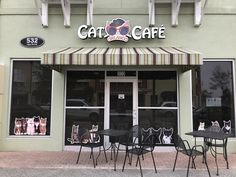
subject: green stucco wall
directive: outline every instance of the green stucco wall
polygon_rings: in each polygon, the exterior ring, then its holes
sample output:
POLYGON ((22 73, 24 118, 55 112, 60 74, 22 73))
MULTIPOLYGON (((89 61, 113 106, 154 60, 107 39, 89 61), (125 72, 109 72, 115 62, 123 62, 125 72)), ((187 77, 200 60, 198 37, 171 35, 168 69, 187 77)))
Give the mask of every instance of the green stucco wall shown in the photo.
MULTIPOLYGON (((65 28, 63 24, 63 17, 60 6, 50 7, 49 24, 49 28, 43 28, 40 21, 33 1, 25 0, 0 0, 0 65, 4 65, 4 77, 0 81, 3 90, 0 94, 0 149, 5 151, 24 150, 43 150, 47 151, 56 150, 58 151, 63 150, 64 142, 64 77, 64 73, 53 72, 52 120, 50 137, 25 137, 21 138, 8 136, 9 119, 9 104, 11 63, 11 59, 18 58, 24 58, 28 59, 35 58, 40 58, 42 52, 51 49, 63 47, 86 47, 90 46, 95 47, 115 47, 120 46, 124 47, 171 46, 183 47, 193 49, 201 52, 204 58, 221 59, 236 59, 236 35, 234 35, 236 30, 236 4, 235 0, 209 0, 205 10, 201 27, 194 27, 193 22, 193 5, 185 5, 181 6, 179 18, 179 25, 176 27, 171 27, 170 4, 163 4, 156 8, 156 25, 163 24, 166 28, 166 39, 160 40, 156 39, 152 40, 145 40, 137 41, 131 40, 127 43, 108 43, 105 39, 81 40, 77 37, 77 30, 79 25, 86 24, 86 6, 77 7, 72 9, 71 24, 71 28, 65 28), (20 45, 20 40, 28 36, 38 36, 44 39, 45 43, 42 47, 33 49, 25 48, 20 45)), ((94 26, 104 26, 107 21, 119 17, 129 20, 131 26, 140 25, 144 27, 148 27, 148 5, 147 0, 94 0, 94 26)), ((192 126, 191 99, 191 71, 179 74, 179 87, 180 105, 179 116, 179 132, 183 137, 185 132, 190 131, 192 126), (181 97, 190 99, 181 99, 181 97)), ((229 145, 229 152, 236 152, 236 143, 235 139, 231 139, 229 145)))

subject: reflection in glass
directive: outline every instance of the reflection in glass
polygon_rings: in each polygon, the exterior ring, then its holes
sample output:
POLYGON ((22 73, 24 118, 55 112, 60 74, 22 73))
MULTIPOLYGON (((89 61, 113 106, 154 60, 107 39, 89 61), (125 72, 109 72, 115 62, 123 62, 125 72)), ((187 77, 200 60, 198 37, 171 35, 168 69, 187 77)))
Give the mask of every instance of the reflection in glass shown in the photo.
MULTIPOLYGON (((176 72, 174 71, 140 71, 138 74, 139 84, 138 82, 139 90, 139 104, 138 102, 139 107, 158 107, 162 106, 166 102, 176 102, 177 98, 177 89, 176 72)), ((167 107, 173 107, 173 105, 169 106, 167 107)))
POLYGON ((160 139, 160 143, 157 144, 160 145, 173 145, 173 135, 176 133, 178 133, 177 124, 177 110, 175 109, 159 109, 161 110, 153 109, 154 110, 148 109, 139 109, 139 123, 140 127, 141 127, 147 130, 147 129, 151 127, 155 129, 156 131, 159 130, 162 132, 158 138, 160 139))
POLYGON ((133 123, 133 112, 132 114, 133 106, 133 84, 131 83, 117 82, 111 82, 110 85, 110 128, 115 129, 121 129, 128 130, 132 127, 133 123))
POLYGON ((92 128, 92 125, 98 125, 98 129, 102 131, 104 124, 104 108, 95 108, 104 106, 104 84, 105 72, 101 71, 67 71, 67 91, 66 96, 67 94, 66 101, 66 118, 65 141, 65 145, 71 145, 71 142, 67 139, 71 139, 72 129, 72 125, 77 126, 85 128, 89 130, 92 128))
POLYGON ((92 108, 86 109, 87 108, 79 109, 71 109, 67 108, 66 111, 66 120, 65 139, 65 144, 67 145, 71 145, 71 144, 67 139, 71 137, 72 126, 75 125, 79 125, 79 127, 82 127, 90 130, 93 124, 94 125, 98 125, 100 131, 101 130, 103 129, 104 121, 104 110, 102 109, 90 109, 92 108))
POLYGON ((51 101, 51 88, 52 74, 51 70, 41 66, 39 61, 14 61, 13 64, 12 92, 11 101, 11 106, 10 129, 10 135, 50 135, 50 123, 51 101), (42 121, 46 122, 46 127, 43 127, 42 121), (39 130, 40 124, 43 129, 39 130))
POLYGON ((161 127, 170 128, 174 128, 175 132, 177 129, 177 110, 175 109, 163 109, 157 110, 153 109, 139 109, 139 125, 144 128, 153 127, 157 129, 161 127))
POLYGON ((159 145, 168 145, 172 144, 173 146, 172 136, 174 133, 178 133, 177 124, 177 112, 178 108, 177 103, 177 75, 176 71, 139 71, 138 74, 138 93, 139 93, 138 97, 139 113, 138 112, 139 120, 139 125, 146 129, 153 127, 157 131, 161 131, 161 135, 159 137, 160 141, 159 145))
POLYGON ((66 106, 104 106, 104 81, 105 73, 101 71, 68 71, 67 74, 67 99, 66 106))
POLYGON ((233 81, 232 66, 232 62, 228 61, 205 61, 204 64, 200 68, 193 70, 192 78, 193 84, 193 129, 197 131, 200 122, 205 122, 205 128, 211 126, 212 122, 210 121, 218 121, 220 127, 224 127, 224 121, 231 121, 232 130, 235 128, 234 107, 234 102, 233 81))

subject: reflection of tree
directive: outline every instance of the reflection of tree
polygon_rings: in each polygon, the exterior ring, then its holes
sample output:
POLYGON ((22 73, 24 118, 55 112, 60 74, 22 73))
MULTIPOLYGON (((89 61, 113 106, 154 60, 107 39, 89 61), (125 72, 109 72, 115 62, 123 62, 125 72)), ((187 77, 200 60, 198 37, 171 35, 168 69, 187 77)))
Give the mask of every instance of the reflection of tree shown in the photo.
POLYGON ((217 90, 219 87, 223 92, 226 89, 228 89, 228 86, 230 82, 230 76, 231 76, 230 72, 226 72, 222 71, 221 67, 219 66, 220 65, 216 66, 212 73, 212 77, 210 79, 210 89, 215 90, 217 90))
POLYGON ((35 99, 38 104, 42 104, 49 103, 51 99, 51 70, 48 69, 41 66, 39 65, 41 64, 33 64, 32 67, 32 93, 35 97, 35 99))
POLYGON ((217 65, 219 66, 216 66, 212 73, 212 77, 210 79, 210 89, 214 90, 221 89, 222 93, 222 105, 230 105, 231 101, 230 99, 231 97, 231 93, 229 87, 231 80, 231 74, 228 70, 227 72, 222 71, 221 66, 217 65))

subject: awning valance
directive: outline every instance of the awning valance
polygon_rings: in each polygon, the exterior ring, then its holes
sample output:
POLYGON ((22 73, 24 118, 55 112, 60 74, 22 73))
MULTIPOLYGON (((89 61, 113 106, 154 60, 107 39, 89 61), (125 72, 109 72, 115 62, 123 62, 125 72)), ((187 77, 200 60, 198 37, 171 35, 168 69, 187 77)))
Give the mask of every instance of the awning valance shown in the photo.
POLYGON ((46 65, 56 66, 69 65, 80 65, 99 66, 97 65, 106 66, 142 66, 165 65, 180 65, 189 66, 202 65, 203 61, 200 53, 195 51, 181 48, 173 47, 144 48, 138 47, 133 48, 66 48, 48 51, 43 53, 43 56, 41 60, 41 64, 46 65))

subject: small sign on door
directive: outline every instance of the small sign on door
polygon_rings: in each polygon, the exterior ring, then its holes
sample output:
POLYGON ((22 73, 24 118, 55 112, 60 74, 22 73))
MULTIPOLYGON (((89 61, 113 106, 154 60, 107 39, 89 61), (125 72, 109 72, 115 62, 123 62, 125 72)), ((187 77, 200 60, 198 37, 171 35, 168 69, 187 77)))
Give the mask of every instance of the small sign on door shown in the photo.
POLYGON ((125 94, 118 94, 118 99, 125 99, 125 94))

